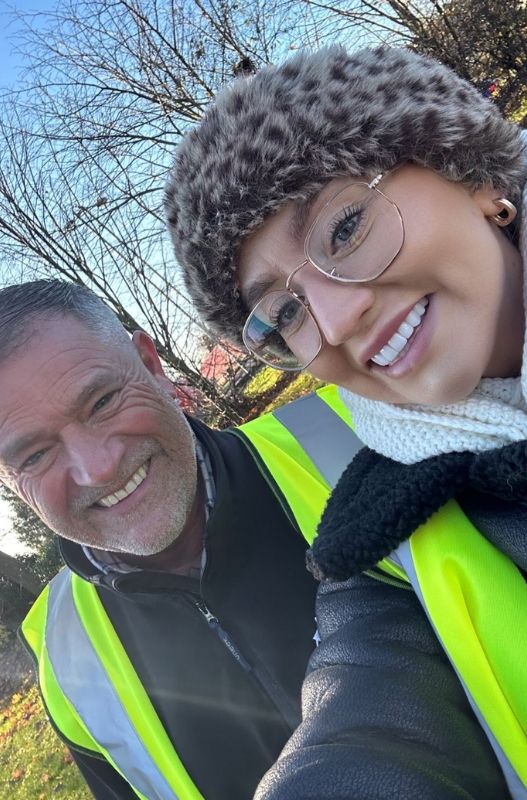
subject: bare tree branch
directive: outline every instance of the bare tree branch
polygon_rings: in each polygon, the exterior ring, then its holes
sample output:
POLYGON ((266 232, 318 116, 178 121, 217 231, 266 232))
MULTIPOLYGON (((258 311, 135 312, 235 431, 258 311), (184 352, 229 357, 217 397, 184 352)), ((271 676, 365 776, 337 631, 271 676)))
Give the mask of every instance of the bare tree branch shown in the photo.
POLYGON ((203 332, 177 279, 163 225, 161 203, 165 178, 178 138, 199 117, 215 92, 231 76, 243 58, 256 65, 267 62, 281 48, 281 36, 292 27, 292 11, 275 0, 252 0, 247 6, 231 0, 67 0, 51 12, 18 15, 20 48, 32 55, 23 87, 4 96, 0 111, 0 134, 4 145, 0 159, 0 256, 5 282, 31 276, 58 276, 85 284, 106 300, 129 330, 142 326, 154 337, 158 351, 174 371, 202 393, 225 420, 240 421, 249 407, 240 394, 225 398, 223 389, 201 374, 203 332))

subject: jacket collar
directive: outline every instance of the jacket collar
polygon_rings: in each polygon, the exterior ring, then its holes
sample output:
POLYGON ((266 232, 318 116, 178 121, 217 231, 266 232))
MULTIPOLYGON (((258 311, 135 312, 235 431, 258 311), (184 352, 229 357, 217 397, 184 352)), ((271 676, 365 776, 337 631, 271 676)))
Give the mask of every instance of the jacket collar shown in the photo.
POLYGON ((477 454, 469 452, 450 453, 432 457, 414 464, 402 464, 365 448, 360 451, 345 471, 328 503, 318 528, 318 535, 308 556, 308 566, 317 579, 345 580, 370 568, 389 554, 446 502, 466 490, 476 491, 500 499, 510 506, 513 502, 523 508, 527 507, 527 442, 517 442, 503 447, 477 454))

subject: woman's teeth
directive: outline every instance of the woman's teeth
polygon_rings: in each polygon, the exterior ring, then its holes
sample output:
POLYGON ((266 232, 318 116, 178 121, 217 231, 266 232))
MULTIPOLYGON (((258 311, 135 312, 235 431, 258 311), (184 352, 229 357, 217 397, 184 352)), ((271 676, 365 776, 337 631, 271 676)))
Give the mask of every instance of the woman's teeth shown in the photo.
POLYGON ((387 343, 371 360, 376 364, 383 367, 392 365, 399 358, 409 339, 420 324, 428 303, 428 299, 424 298, 418 301, 401 324, 396 332, 387 343))

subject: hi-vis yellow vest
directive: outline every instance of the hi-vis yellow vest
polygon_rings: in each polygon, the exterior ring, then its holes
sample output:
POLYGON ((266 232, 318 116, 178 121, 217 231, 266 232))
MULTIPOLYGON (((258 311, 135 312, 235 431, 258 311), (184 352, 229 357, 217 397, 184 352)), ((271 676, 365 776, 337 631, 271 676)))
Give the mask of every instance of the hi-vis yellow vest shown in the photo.
MULTIPOLYGON (((527 638, 524 632, 527 609, 527 592, 521 574, 513 564, 473 528, 456 503, 451 501, 369 574, 408 589, 411 582, 500 761, 513 798, 527 799, 527 697, 521 678, 527 662, 527 638)), ((23 623, 22 632, 38 663, 40 688, 47 710, 60 734, 75 748, 106 757, 142 800, 204 800, 179 758, 101 604, 94 586, 65 568, 46 588, 23 623)), ((277 499, 288 506, 307 541, 311 542, 331 488, 361 445, 353 433, 351 420, 334 387, 329 387, 242 426, 234 434, 249 442, 258 463, 264 462, 278 487, 277 499)))

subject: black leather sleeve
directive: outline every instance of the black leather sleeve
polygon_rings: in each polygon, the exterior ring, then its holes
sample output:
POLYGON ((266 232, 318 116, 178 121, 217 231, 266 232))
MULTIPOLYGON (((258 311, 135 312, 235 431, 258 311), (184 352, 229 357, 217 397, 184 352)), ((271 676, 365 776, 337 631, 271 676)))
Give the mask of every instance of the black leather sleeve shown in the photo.
POLYGON ((71 754, 90 790, 96 800, 137 800, 137 796, 130 786, 111 765, 105 760, 89 756, 76 750, 70 749, 71 754))
POLYGON ((362 576, 340 583, 323 582, 318 595, 317 610, 321 643, 313 655, 303 689, 303 720, 273 768, 264 776, 254 800, 460 800, 503 800, 510 797, 499 764, 413 591, 397 588, 362 576))

